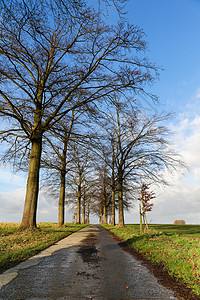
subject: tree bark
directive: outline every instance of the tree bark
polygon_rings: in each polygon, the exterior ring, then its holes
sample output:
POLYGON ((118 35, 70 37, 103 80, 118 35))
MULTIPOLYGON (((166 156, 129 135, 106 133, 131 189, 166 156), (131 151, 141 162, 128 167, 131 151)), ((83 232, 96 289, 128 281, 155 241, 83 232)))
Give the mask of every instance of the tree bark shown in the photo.
POLYGON ((36 228, 36 218, 37 206, 39 190, 39 175, 41 158, 42 148, 42 138, 43 132, 41 124, 42 99, 43 95, 43 83, 41 80, 41 85, 38 91, 36 106, 34 117, 34 123, 31 134, 30 133, 31 148, 28 177, 26 191, 26 195, 25 199, 23 215, 21 223, 20 228, 24 229, 29 228, 36 228))
POLYGON ((103 184, 103 224, 107 224, 108 223, 107 216, 107 195, 106 191, 107 179, 107 171, 105 167, 104 168, 103 184))
POLYGON ((103 224, 107 224, 108 223, 107 220, 108 216, 107 215, 107 211, 106 200, 104 200, 103 213, 103 224))
POLYGON ((90 216, 90 204, 88 200, 87 205, 87 224, 91 223, 90 222, 89 218, 90 216))
POLYGON ((39 187, 39 175, 40 165, 42 146, 42 134, 39 135, 41 136, 37 138, 32 140, 32 145, 31 150, 29 167, 29 171, 26 190, 26 194, 24 208, 23 215, 21 223, 20 228, 24 229, 29 228, 36 228, 36 216, 37 206, 39 187))
POLYGON ((77 218, 76 222, 77 224, 81 224, 81 183, 82 179, 80 173, 79 176, 79 182, 78 186, 77 201, 77 218))
POLYGON ((85 212, 85 205, 86 201, 85 196, 86 196, 85 193, 85 186, 84 188, 83 195, 82 210, 82 223, 85 224, 86 223, 85 212))
POLYGON ((114 149, 114 143, 112 143, 112 225, 115 226, 115 173, 114 175, 115 168, 115 164, 114 149))
POLYGON ((146 214, 144 206, 144 202, 142 200, 142 205, 144 220, 145 220, 147 232, 149 229, 147 221, 146 214))
POLYGON ((61 181, 60 192, 59 201, 58 218, 58 224, 59 226, 63 226, 64 225, 64 221, 65 203, 65 185, 66 167, 66 160, 67 146, 67 142, 65 142, 62 156, 62 162, 60 179, 61 181))
POLYGON ((59 202, 58 219, 58 224, 59 226, 63 226, 64 224, 64 210, 65 194, 65 173, 61 172, 61 182, 60 191, 59 202))
POLYGON ((139 208, 140 220, 140 234, 144 233, 143 232, 142 219, 142 215, 141 204, 139 204, 139 208))
POLYGON ((123 202, 123 168, 122 170, 123 161, 122 157, 123 155, 121 137, 121 126, 120 122, 119 105, 116 109, 117 116, 118 132, 118 144, 119 152, 121 156, 120 161, 117 172, 118 178, 118 196, 119 214, 119 225, 120 227, 124 227, 124 219, 123 202))
POLYGON ((124 227, 124 217, 123 200, 123 173, 121 169, 121 167, 118 171, 118 197, 119 213, 119 225, 120 227, 124 227))
POLYGON ((74 122, 74 110, 72 110, 72 114, 70 127, 68 133, 66 129, 67 128, 65 125, 65 136, 63 140, 64 147, 63 148, 63 153, 61 159, 61 175, 60 180, 61 178, 60 194, 59 201, 58 220, 58 224, 59 226, 63 226, 64 224, 65 203, 65 196, 66 174, 66 162, 67 150, 69 138, 71 134, 72 129, 74 122))
POLYGON ((116 191, 112 190, 112 219, 111 223, 114 227, 115 225, 115 192, 116 191))
POLYGON ((103 205, 101 200, 100 209, 100 224, 103 224, 103 205))

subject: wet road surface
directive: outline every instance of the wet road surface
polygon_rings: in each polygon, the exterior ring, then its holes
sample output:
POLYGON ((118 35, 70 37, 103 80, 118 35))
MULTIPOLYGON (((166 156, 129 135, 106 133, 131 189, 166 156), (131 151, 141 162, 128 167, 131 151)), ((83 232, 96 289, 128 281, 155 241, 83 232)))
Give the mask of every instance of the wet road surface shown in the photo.
POLYGON ((7 271, 0 276, 0 300, 28 299, 32 300, 41 299, 62 299, 77 300, 81 299, 106 300, 113 299, 117 300, 124 299, 168 299, 175 300, 173 292, 159 285, 156 278, 130 254, 123 250, 106 230, 97 225, 91 225, 75 233, 64 239, 23 263, 7 271))

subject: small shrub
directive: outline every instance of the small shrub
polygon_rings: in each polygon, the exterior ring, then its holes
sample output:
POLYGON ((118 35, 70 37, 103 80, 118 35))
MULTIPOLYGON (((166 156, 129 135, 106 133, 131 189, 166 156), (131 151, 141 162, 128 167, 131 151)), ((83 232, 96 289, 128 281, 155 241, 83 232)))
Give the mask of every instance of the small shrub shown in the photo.
POLYGON ((175 220, 174 223, 174 225, 185 225, 187 223, 183 220, 175 220))

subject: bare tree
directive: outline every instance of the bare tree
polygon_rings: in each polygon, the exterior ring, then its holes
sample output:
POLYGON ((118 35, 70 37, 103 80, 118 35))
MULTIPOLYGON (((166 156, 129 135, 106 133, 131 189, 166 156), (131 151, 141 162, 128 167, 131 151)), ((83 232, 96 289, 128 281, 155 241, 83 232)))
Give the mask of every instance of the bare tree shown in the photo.
POLYGON ((24 210, 21 227, 36 227, 36 215, 39 184, 39 175, 43 137, 44 133, 50 131, 56 123, 72 110, 96 101, 110 101, 110 95, 115 91, 121 92, 128 91, 138 92, 143 90, 141 82, 151 82, 153 78, 153 73, 158 69, 143 58, 134 57, 134 52, 145 50, 145 44, 142 39, 143 34, 137 26, 132 26, 122 23, 117 26, 106 26, 95 13, 90 11, 83 1, 79 1, 79 6, 77 11, 77 1, 68 1, 64 2, 60 0, 40 1, 0 0, 1 11, 0 34, 0 59, 1 63, 0 72, 0 115, 7 123, 7 128, 0 132, 1 138, 12 144, 10 150, 22 149, 22 144, 26 144, 30 151, 30 159, 24 210))
POLYGON ((93 172, 93 180, 91 181, 90 196, 91 209, 91 213, 96 215, 100 217, 100 224, 107 224, 108 222, 108 217, 111 213, 112 193, 111 182, 111 178, 106 164, 102 162, 101 166, 98 162, 98 165, 93 172))
POLYGON ((81 222, 81 200, 83 196, 86 191, 85 187, 86 187, 87 176, 90 171, 91 171, 91 167, 89 155, 89 151, 88 149, 81 146, 76 143, 72 143, 70 147, 70 156, 71 158, 70 169, 68 173, 68 183, 74 191, 76 193, 77 199, 77 206, 76 223, 80 224, 81 222))
POLYGON ((67 152, 69 143, 74 139, 74 132, 72 132, 74 124, 77 120, 80 115, 77 111, 71 110, 71 115, 63 117, 56 125, 52 130, 51 135, 44 135, 44 141, 43 154, 41 162, 41 167, 44 167, 46 171, 43 175, 45 178, 45 185, 49 184, 51 186, 52 184, 55 185, 55 181, 59 181, 56 188, 59 186, 60 192, 59 191, 58 214, 58 225, 63 227, 64 221, 64 215, 65 197, 66 179, 66 175, 68 170, 67 167, 68 161, 67 152), (53 176, 53 182, 51 181, 53 176))
POLYGON ((160 114, 149 116, 140 113, 136 110, 127 110, 120 107, 124 105, 118 102, 116 109, 116 147, 117 151, 116 158, 116 162, 118 182, 118 194, 119 216, 119 225, 124 227, 124 212, 123 191, 125 182, 129 184, 135 184, 139 183, 143 180, 148 180, 148 182, 155 182, 166 183, 165 179, 161 176, 160 171, 166 168, 171 170, 176 170, 181 166, 185 166, 179 154, 174 149, 169 140, 170 132, 167 128, 162 125, 162 122, 166 121, 170 116, 169 114, 160 114))
POLYGON ((99 175, 97 179, 96 186, 96 194, 95 192, 96 199, 99 203, 101 217, 101 221, 103 224, 107 224, 108 222, 108 215, 110 211, 111 208, 112 198, 111 178, 110 178, 107 166, 105 164, 101 167, 103 168, 99 170, 99 175))
MULTIPOLYGON (((45 187, 52 189, 53 188, 54 194, 58 194, 55 190, 59 188, 58 221, 59 226, 63 226, 64 222, 64 212, 66 203, 65 199, 65 195, 69 188, 66 184, 66 176, 69 170, 72 177, 72 169, 73 171, 73 175, 78 173, 81 179, 81 183, 79 189, 84 192, 79 193, 82 197, 83 201, 82 205, 83 209, 83 223, 85 223, 86 217, 85 215, 86 209, 88 191, 91 185, 90 178, 86 178, 82 176, 80 168, 81 168, 80 163, 86 161, 86 166, 89 162, 86 160, 90 159, 87 151, 91 151, 91 141, 93 134, 89 131, 92 131, 90 120, 93 116, 97 117, 96 112, 88 107, 86 109, 72 110, 71 113, 62 118, 58 123, 56 123, 52 129, 51 134, 47 135, 46 133, 44 136, 43 154, 41 162, 41 166, 46 170, 42 172, 42 179, 45 178, 45 187)), ((69 185, 74 186, 75 180, 74 178, 69 185)), ((68 199, 67 204, 71 203, 68 199)), ((77 195, 76 186, 75 191, 77 195)), ((71 192, 69 196, 72 196, 71 192)))
POLYGON ((102 0, 104 1, 98 0, 98 5, 99 3, 98 9, 101 10, 102 6, 102 4, 104 4, 106 9, 108 9, 109 6, 111 6, 115 8, 120 18, 123 19, 125 14, 126 14, 125 8, 126 6, 126 2, 127 4, 128 0, 102 0))
POLYGON ((118 206, 119 212, 119 226, 124 226, 124 209, 131 205, 130 198, 135 199, 133 195, 136 194, 139 185, 144 181, 150 183, 154 182, 166 184, 166 180, 162 177, 160 171, 166 168, 174 171, 180 167, 185 166, 181 158, 170 143, 170 137, 171 133, 167 128, 163 126, 163 123, 170 118, 171 114, 162 114, 148 115, 140 111, 136 103, 132 105, 123 99, 119 100, 119 96, 115 95, 115 108, 113 107, 104 113, 104 121, 98 122, 98 127, 102 129, 100 140, 98 147, 99 154, 109 167, 112 180, 113 200, 112 211, 113 217, 113 221, 115 220, 114 213, 116 206, 118 206), (115 202, 115 193, 118 196, 115 202))
POLYGON ((93 214, 94 214, 98 211, 95 200, 96 186, 96 182, 94 177, 94 173, 92 169, 91 170, 90 174, 87 174, 87 178, 84 178, 84 180, 82 188, 83 192, 82 201, 82 222, 83 224, 88 223, 89 225, 90 215, 93 214))

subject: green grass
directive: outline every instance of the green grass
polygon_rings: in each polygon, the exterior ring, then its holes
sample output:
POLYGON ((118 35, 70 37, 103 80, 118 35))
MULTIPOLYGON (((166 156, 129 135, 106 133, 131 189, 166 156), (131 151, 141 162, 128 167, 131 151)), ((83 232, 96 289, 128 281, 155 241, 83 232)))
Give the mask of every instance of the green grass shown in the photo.
POLYGON ((84 227, 88 225, 67 224, 63 227, 58 227, 58 225, 54 223, 41 223, 37 224, 38 228, 34 230, 27 230, 19 231, 19 223, 0 223, 0 273, 13 266, 27 259, 33 255, 53 244, 59 240, 84 227))
POLYGON ((139 233, 139 225, 127 225, 123 228, 118 228, 108 225, 103 226, 108 229, 116 235, 128 243, 128 244, 154 263, 161 264, 168 273, 184 283, 186 283, 189 288, 192 288, 193 292, 200 296, 200 225, 151 225, 149 232, 141 235, 139 233))

